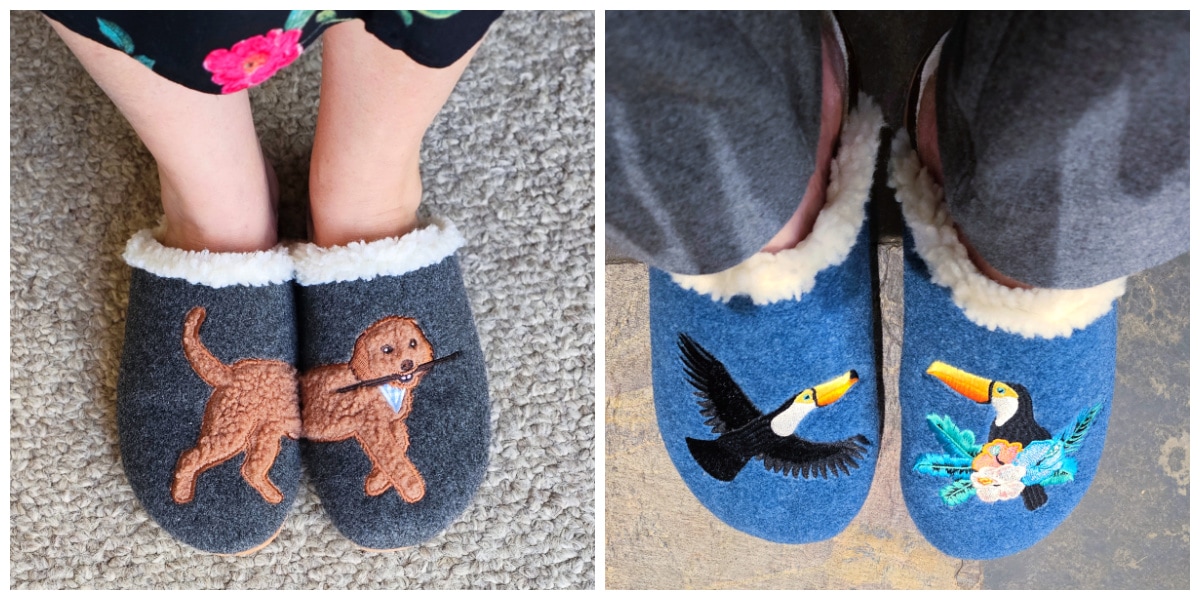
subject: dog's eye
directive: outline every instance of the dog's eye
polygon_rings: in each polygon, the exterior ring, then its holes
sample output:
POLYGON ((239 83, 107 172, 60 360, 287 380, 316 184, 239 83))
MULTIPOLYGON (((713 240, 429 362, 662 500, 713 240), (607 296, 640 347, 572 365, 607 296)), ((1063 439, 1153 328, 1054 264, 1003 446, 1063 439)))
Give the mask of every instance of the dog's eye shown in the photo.
POLYGON ((384 345, 381 349, 384 354, 391 354, 394 350, 394 348, 390 345, 384 345))
POLYGON ((417 346, 417 342, 414 337, 414 339, 410 339, 409 347, 412 348, 416 348, 417 346))

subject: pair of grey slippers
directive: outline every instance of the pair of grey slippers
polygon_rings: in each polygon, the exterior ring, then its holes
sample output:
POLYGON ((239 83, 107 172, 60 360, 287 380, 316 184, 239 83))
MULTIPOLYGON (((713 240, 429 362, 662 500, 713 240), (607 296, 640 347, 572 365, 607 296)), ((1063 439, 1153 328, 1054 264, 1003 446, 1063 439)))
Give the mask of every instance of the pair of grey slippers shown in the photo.
POLYGON ((414 546, 443 530, 468 506, 485 473, 491 432, 485 364, 455 253, 464 240, 452 223, 435 220, 404 236, 326 249, 308 243, 251 253, 190 252, 161 246, 150 229, 137 233, 128 243, 124 257, 133 270, 118 388, 118 425, 124 470, 141 504, 165 530, 181 541, 209 553, 249 554, 269 544, 282 528, 306 471, 333 525, 356 545, 375 551, 414 546))

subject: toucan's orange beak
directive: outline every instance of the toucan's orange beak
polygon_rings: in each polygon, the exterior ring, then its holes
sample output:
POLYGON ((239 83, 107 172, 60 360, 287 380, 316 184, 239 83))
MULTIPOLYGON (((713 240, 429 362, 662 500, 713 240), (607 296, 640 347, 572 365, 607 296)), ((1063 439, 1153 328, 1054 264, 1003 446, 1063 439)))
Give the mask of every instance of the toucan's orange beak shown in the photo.
POLYGON ((934 361, 926 372, 942 381, 952 389, 966 397, 978 403, 990 403, 990 393, 991 381, 958 369, 940 361, 934 361))
POLYGON ((813 388, 815 393, 815 404, 819 407, 826 406, 835 402, 843 396, 858 380, 858 376, 855 370, 851 370, 836 378, 818 385, 813 388))

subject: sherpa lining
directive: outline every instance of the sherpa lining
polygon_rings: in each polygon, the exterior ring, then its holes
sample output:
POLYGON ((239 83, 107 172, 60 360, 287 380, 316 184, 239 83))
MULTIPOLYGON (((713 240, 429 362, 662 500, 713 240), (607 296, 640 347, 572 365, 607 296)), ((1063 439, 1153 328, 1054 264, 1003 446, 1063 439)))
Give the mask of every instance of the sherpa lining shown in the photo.
POLYGON ((757 253, 738 265, 719 273, 703 275, 672 275, 675 282, 681 286, 723 302, 741 294, 748 295, 755 304, 762 305, 789 299, 798 300, 813 288, 817 274, 825 268, 841 264, 847 257, 864 223, 883 121, 882 111, 865 93, 859 93, 857 107, 848 116, 841 133, 841 146, 832 164, 826 204, 818 215, 811 233, 794 248, 774 253, 757 253))
POLYGON ((191 283, 217 288, 239 285, 255 287, 283 283, 291 280, 293 275, 293 263, 285 247, 280 245, 270 250, 244 253, 214 253, 207 250, 191 251, 163 246, 157 239, 165 229, 161 223, 157 228, 140 230, 127 243, 123 258, 129 266, 142 269, 160 277, 184 279, 191 283))
POLYGON ((912 234, 916 251, 929 267, 932 281, 951 290, 953 301, 972 322, 992 330, 999 329, 1028 338, 1069 337, 1075 329, 1082 329, 1110 311, 1114 301, 1124 293, 1126 278, 1117 279, 1087 289, 1069 290, 1043 288, 1015 289, 1004 286, 984 276, 970 260, 966 248, 961 243, 943 198, 943 192, 920 163, 916 151, 911 148, 907 133, 899 132, 893 143, 889 182, 895 190, 906 223, 912 234))
POLYGON ((353 242, 344 246, 323 248, 311 243, 297 244, 292 250, 296 271, 296 281, 302 285, 315 285, 327 283, 374 279, 379 276, 398 276, 435 264, 453 253, 466 242, 452 222, 432 217, 426 225, 403 236, 386 238, 370 242, 353 242))

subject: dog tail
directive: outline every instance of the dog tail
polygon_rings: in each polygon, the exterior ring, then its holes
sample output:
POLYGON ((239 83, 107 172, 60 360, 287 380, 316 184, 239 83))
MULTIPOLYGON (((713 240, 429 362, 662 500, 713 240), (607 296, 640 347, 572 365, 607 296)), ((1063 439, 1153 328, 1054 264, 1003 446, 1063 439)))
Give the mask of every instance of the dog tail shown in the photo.
POLYGON ((184 324, 183 343, 184 353, 196 374, 209 385, 213 387, 218 387, 231 381, 232 377, 232 369, 214 356, 200 340, 199 329, 206 317, 206 310, 203 306, 191 309, 185 318, 184 324))

